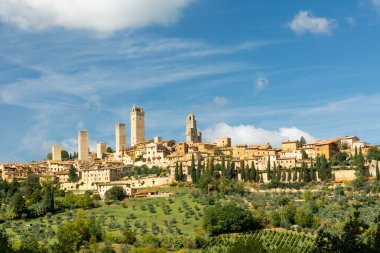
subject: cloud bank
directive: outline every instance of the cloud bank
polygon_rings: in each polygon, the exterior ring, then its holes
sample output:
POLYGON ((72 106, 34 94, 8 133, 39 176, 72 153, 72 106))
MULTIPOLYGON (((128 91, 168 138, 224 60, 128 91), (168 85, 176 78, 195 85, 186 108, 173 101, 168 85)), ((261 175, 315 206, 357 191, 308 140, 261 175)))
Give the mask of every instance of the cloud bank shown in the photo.
POLYGON ((308 133, 299 129, 295 127, 289 128, 281 128, 277 131, 273 131, 260 128, 256 128, 255 126, 251 125, 244 125, 232 126, 226 123, 220 123, 202 131, 202 135, 205 141, 210 142, 215 142, 216 139, 222 137, 231 137, 233 145, 240 144, 259 144, 270 143, 272 146, 277 147, 281 146, 282 141, 287 140, 291 140, 298 139, 303 135, 308 142, 316 139, 308 133))
POLYGON ((1 21, 13 24, 23 29, 32 30, 44 30, 55 27, 61 27, 67 29, 81 29, 93 31, 102 34, 108 34, 120 30, 138 28, 154 24, 165 25, 169 25, 176 22, 180 16, 182 10, 193 0, 87 0, 66 0, 62 1, 52 0, 0 0, 0 19, 1 21))
POLYGON ((303 34, 308 32, 312 34, 328 35, 332 33, 332 31, 336 26, 336 22, 334 19, 330 19, 323 17, 317 17, 313 16, 311 12, 302 10, 292 19, 294 20, 290 21, 288 25, 290 29, 291 29, 298 34, 303 34))

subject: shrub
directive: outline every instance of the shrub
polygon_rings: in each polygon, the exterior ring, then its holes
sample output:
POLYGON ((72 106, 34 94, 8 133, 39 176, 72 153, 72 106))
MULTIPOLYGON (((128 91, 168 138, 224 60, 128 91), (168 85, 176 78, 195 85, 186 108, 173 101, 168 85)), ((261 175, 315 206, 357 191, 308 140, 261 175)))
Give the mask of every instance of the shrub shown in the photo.
POLYGON ((126 195, 124 189, 122 187, 118 186, 115 186, 106 191, 105 195, 107 200, 115 201, 119 200, 123 200, 124 199, 126 195))
POLYGON ((206 231, 207 231, 212 235, 216 235, 225 233, 238 232, 245 232, 254 230, 259 228, 259 222, 253 217, 252 213, 235 205, 231 204, 224 205, 218 205, 211 207, 206 208, 204 213, 203 220, 204 221, 203 225, 206 231))

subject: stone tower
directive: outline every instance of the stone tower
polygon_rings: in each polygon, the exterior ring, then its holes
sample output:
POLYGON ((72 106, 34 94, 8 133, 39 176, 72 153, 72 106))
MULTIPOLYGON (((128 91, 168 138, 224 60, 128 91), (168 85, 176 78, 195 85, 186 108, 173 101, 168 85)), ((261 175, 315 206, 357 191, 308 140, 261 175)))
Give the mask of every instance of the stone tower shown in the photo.
POLYGON ((52 146, 52 160, 55 161, 62 161, 61 151, 61 147, 59 146, 52 146))
POLYGON ((89 160, 89 147, 88 134, 88 130, 78 131, 78 160, 81 161, 88 162, 89 160))
POLYGON ((97 158, 99 159, 103 159, 103 155, 106 153, 107 149, 107 147, 106 143, 97 143, 97 158))
POLYGON ((144 111, 142 107, 137 107, 133 104, 132 111, 130 114, 131 116, 131 146, 141 143, 145 141, 145 121, 144 117, 145 115, 144 111))
POLYGON ((121 123, 117 123, 115 127, 115 132, 116 142, 115 140, 116 145, 115 149, 116 154, 115 155, 116 157, 120 157, 122 153, 123 147, 124 149, 127 145, 126 144, 126 125, 121 123))
POLYGON ((189 114, 187 117, 186 126, 186 142, 189 143, 198 143, 202 141, 201 138, 201 132, 198 132, 197 129, 196 120, 194 115, 193 114, 189 114))

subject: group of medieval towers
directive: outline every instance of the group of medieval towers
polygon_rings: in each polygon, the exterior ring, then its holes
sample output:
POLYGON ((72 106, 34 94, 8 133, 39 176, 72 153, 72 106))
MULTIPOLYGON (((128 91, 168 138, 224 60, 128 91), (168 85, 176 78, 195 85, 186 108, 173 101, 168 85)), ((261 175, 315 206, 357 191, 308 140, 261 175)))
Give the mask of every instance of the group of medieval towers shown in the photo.
MULTIPOLYGON (((133 105, 132 110, 130 114, 131 134, 131 138, 130 142, 132 147, 138 144, 145 142, 145 113, 143 108, 133 105)), ((127 147, 127 143, 126 126, 124 123, 118 123, 115 127, 115 159, 121 158, 123 150, 127 147)), ((78 160, 86 162, 90 161, 89 148, 89 136, 87 130, 80 130, 78 133, 78 160)), ((202 142, 201 132, 198 132, 195 117, 193 114, 189 114, 187 118, 186 125, 186 143, 197 143, 202 142)), ((103 155, 107 152, 107 143, 97 143, 97 158, 102 159, 103 155)), ((52 159, 55 161, 61 161, 61 150, 60 146, 52 146, 52 159)))

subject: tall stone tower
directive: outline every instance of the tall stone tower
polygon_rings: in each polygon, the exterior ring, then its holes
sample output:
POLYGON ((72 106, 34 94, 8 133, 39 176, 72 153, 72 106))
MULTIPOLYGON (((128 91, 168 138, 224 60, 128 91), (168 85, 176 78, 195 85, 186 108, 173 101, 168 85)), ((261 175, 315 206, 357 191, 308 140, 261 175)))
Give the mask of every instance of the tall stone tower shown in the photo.
POLYGON ((126 146, 126 125, 121 123, 117 123, 115 127, 115 132, 116 142, 115 140, 116 146, 116 157, 122 156, 121 155, 122 151, 126 146))
POLYGON ((187 117, 186 126, 186 142, 189 143, 198 143, 202 141, 201 138, 201 132, 198 132, 196 122, 195 115, 191 114, 190 113, 187 117))
POLYGON ((78 160, 81 161, 88 162, 89 160, 89 147, 88 134, 88 130, 78 131, 78 160))
POLYGON ((103 155, 106 153, 107 147, 106 143, 97 143, 97 158, 99 159, 103 159, 103 155))
POLYGON ((141 143, 145 141, 145 121, 144 117, 145 115, 144 111, 142 107, 137 107, 133 104, 132 111, 130 114, 131 118, 131 146, 141 143))
POLYGON ((62 161, 61 151, 61 147, 59 146, 52 146, 52 160, 55 161, 62 161))

